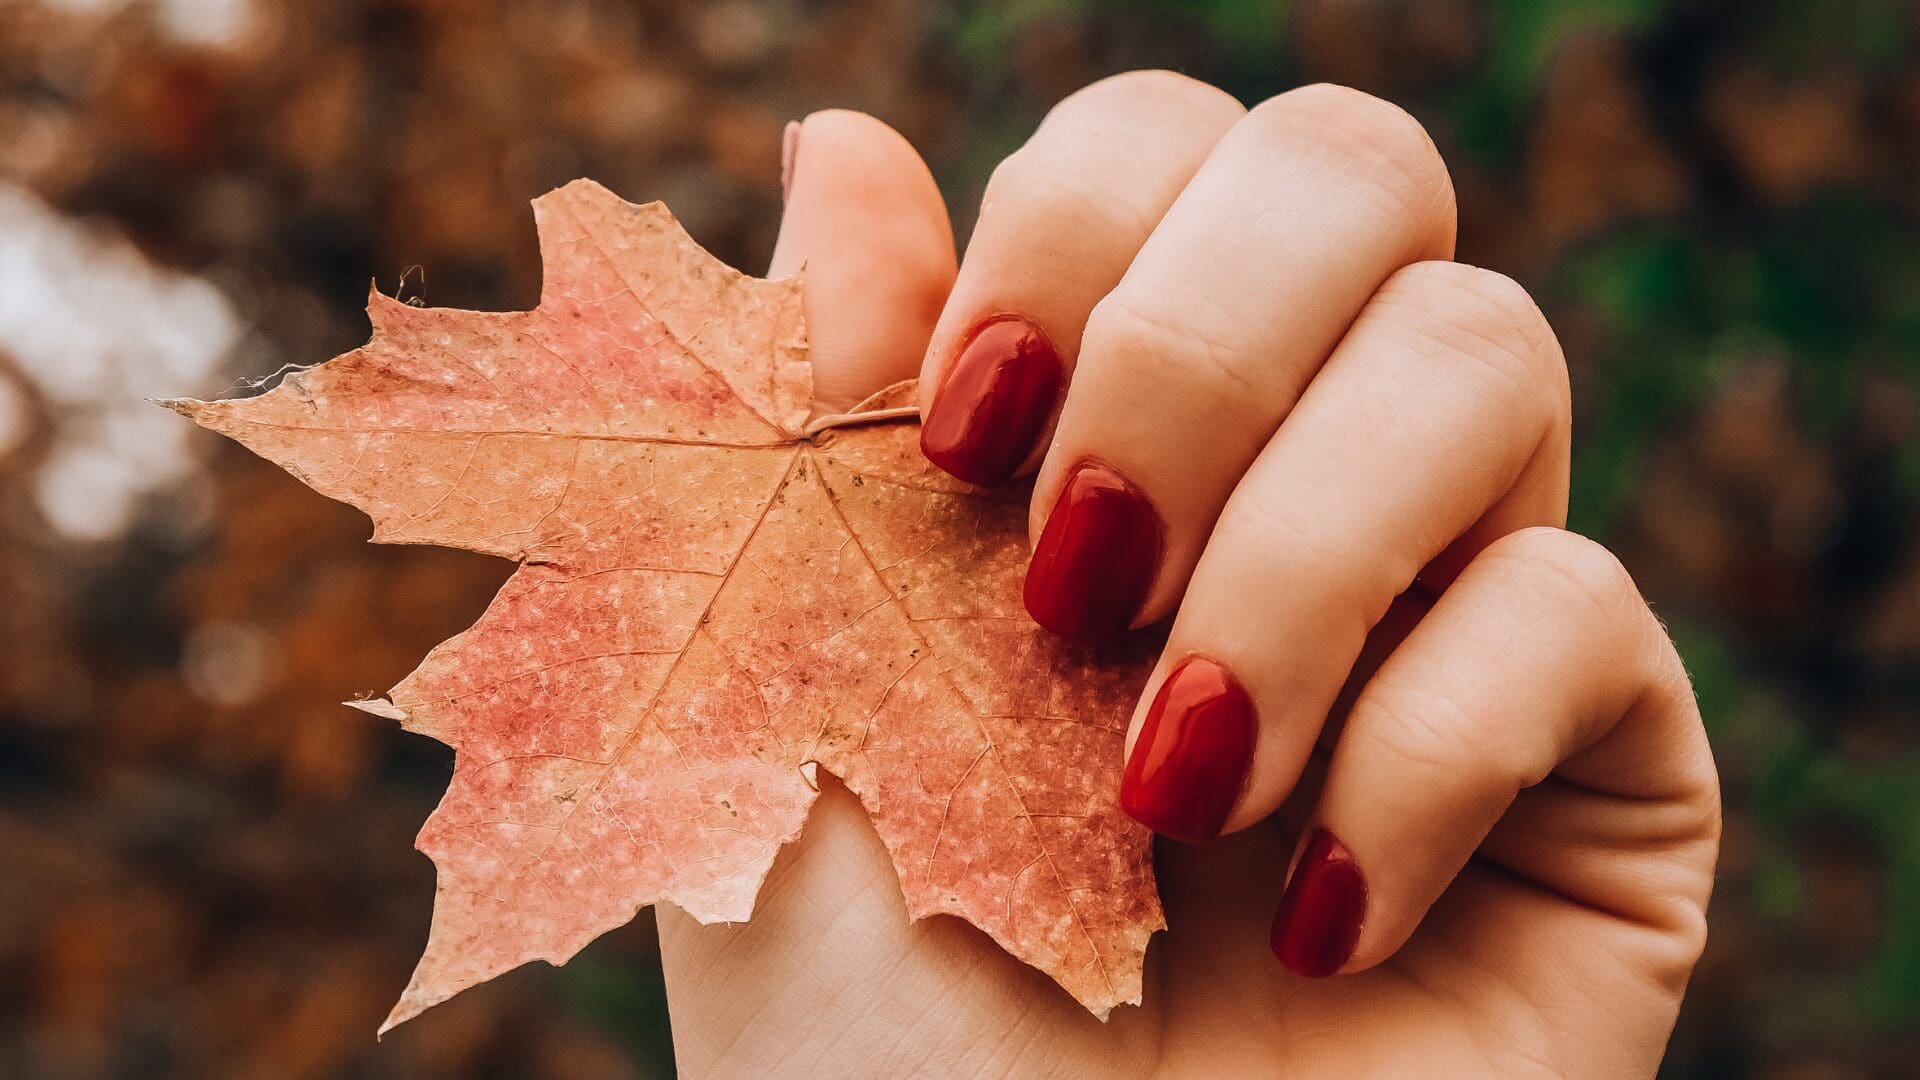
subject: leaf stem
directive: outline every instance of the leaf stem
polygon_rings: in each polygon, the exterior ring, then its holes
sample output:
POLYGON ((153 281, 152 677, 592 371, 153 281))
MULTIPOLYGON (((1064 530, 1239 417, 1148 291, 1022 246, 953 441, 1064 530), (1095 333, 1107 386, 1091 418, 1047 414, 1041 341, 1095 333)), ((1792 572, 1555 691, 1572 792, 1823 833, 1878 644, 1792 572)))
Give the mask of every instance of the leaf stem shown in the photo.
POLYGON ((904 419, 917 419, 919 415, 918 406, 900 406, 887 408, 824 415, 811 421, 802 429, 801 436, 811 438, 827 430, 904 419))

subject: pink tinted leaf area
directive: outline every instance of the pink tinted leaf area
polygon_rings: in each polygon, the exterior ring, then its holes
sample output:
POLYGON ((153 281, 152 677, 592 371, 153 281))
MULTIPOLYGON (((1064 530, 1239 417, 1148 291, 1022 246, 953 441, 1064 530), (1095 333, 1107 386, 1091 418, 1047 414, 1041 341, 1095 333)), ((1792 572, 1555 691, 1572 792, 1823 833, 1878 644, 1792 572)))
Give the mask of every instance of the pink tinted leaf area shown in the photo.
POLYGON ((383 700, 355 704, 456 748, 451 786, 417 839, 439 873, 427 950, 382 1032, 462 990, 535 958, 558 964, 647 904, 670 901, 705 922, 746 920, 777 851, 800 834, 824 767, 860 798, 892 857, 910 915, 957 914, 1051 977, 1096 1015, 1140 999, 1143 950, 1163 921, 1152 874, 1149 835, 1119 812, 1114 796, 1128 711, 1151 661, 1145 642, 1096 655, 1045 634, 1026 617, 1018 593, 1027 553, 1025 494, 974 490, 933 469, 919 454, 910 383, 883 392, 850 417, 808 427, 812 391, 799 280, 764 281, 730 270, 692 242, 660 203, 635 206, 584 180, 535 200, 546 286, 535 310, 499 313, 413 307, 373 294, 371 342, 248 400, 165 403, 280 465, 317 491, 365 510, 380 542, 434 544, 505 556, 521 564, 475 625, 437 648, 383 700))

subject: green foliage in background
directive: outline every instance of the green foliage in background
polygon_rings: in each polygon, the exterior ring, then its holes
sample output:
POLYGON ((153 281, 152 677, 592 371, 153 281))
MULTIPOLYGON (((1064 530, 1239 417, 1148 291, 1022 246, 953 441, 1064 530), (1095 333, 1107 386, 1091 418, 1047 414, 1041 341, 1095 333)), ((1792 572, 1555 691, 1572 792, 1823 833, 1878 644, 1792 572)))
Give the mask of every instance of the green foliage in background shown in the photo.
MULTIPOLYGON (((669 1028, 659 1020, 667 1015, 666 991, 661 967, 653 964, 636 964, 606 957, 596 950, 589 950, 571 960, 557 972, 563 992, 574 1013, 610 1035, 628 1041, 645 1076, 672 1076, 674 1061, 669 1028)), ((620 933, 650 938, 654 933, 650 914, 620 933)))
POLYGON ((1518 152, 1527 115, 1549 61, 1568 35, 1600 29, 1626 30, 1646 26, 1667 6, 1665 0, 1495 0, 1486 6, 1490 39, 1484 60, 1452 102, 1451 109, 1463 146, 1483 159, 1509 164, 1518 152))

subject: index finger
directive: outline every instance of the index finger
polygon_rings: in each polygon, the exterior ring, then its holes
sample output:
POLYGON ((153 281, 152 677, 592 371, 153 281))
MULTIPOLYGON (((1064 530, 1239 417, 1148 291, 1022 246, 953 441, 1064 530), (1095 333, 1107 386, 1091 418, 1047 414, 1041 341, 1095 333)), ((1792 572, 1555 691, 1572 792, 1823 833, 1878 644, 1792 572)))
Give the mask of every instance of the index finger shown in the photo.
POLYGON ((1089 312, 1121 278, 1134 256, 1221 136, 1245 113, 1237 101, 1219 89, 1167 71, 1141 71, 1110 77, 1076 92, 1054 108, 1026 144, 999 165, 988 185, 977 225, 921 369, 922 449, 931 461, 959 479, 982 485, 1000 484, 1037 464, 1071 373, 1089 312))

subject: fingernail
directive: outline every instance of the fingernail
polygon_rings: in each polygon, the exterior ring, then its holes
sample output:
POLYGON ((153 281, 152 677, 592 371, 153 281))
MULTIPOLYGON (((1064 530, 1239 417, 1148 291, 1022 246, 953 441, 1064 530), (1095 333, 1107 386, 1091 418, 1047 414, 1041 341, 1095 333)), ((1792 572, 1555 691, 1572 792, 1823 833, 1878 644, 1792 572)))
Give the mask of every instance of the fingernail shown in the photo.
POLYGON ((983 487, 1006 483, 1031 453, 1053 409, 1062 381, 1062 364, 1054 348, 1037 326, 1015 315, 996 315, 979 324, 958 354, 935 395, 921 430, 921 450, 930 461, 958 479, 983 487))
POLYGON ((1254 704, 1241 684, 1225 666, 1202 655, 1181 659, 1161 685, 1152 702, 1123 773, 1120 804, 1129 815, 1158 833, 1191 843, 1206 843, 1217 838, 1242 790, 1250 763, 1256 729, 1254 704))
POLYGON ((1358 936, 1366 902, 1366 883, 1349 850, 1332 834, 1322 827, 1314 831, 1279 904, 1271 934, 1271 946, 1278 960, 1294 974, 1317 978, 1334 974, 1350 960, 1358 936))
POLYGON ((790 195, 802 124, 798 121, 789 121, 783 132, 781 178, 783 201, 790 195))
POLYGON ((1162 527, 1158 516, 1144 494, 1106 465, 1083 461, 1068 475, 1035 548, 1024 584, 1024 602, 1038 624, 1064 637, 1089 640, 1111 637, 1126 630, 1139 610, 1154 575, 1160 552, 1162 527))

